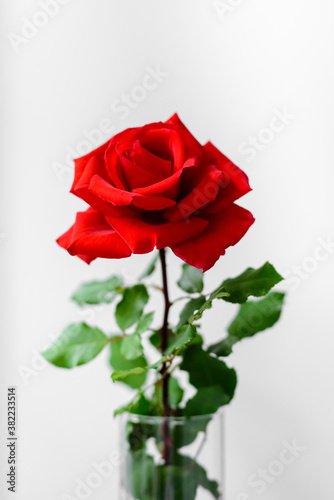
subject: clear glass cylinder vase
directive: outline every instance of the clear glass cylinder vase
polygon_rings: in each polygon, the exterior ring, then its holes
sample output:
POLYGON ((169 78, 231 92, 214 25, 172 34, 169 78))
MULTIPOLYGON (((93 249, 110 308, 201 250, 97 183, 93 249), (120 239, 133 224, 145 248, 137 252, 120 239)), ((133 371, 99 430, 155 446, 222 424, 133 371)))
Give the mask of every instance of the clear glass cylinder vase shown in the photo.
POLYGON ((223 412, 212 415, 188 417, 156 417, 128 414, 122 415, 120 433, 122 461, 121 471, 120 500, 208 500, 225 498, 224 493, 224 425, 223 412))

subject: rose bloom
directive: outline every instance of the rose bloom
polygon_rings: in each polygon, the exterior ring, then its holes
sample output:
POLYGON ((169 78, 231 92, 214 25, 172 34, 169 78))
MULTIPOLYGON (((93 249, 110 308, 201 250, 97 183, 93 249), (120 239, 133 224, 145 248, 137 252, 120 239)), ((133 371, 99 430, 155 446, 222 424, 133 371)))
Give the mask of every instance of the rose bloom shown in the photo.
POLYGON ((137 128, 130 128, 116 135, 105 144, 83 157, 75 160, 75 176, 71 192, 85 201, 90 207, 84 212, 77 213, 75 224, 56 241, 72 255, 76 255, 88 263, 99 257, 106 258, 124 258, 134 254, 142 254, 168 247, 181 259, 189 264, 205 271, 211 268, 228 247, 236 244, 245 234, 254 221, 253 214, 233 203, 250 190, 247 176, 216 148, 209 142, 203 146, 196 140, 176 115, 164 122, 153 123, 137 128))

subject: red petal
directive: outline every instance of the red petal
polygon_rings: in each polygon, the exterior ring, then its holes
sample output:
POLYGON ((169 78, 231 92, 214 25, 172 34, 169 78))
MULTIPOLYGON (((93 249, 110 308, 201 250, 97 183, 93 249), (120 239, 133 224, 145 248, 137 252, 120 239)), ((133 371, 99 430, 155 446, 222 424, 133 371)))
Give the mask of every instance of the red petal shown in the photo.
MULTIPOLYGON (((104 201, 112 204, 115 206, 128 206, 132 203, 139 208, 150 210, 162 210, 172 206, 176 203, 167 197, 144 195, 121 190, 116 188, 96 174, 92 179, 89 189, 92 194, 104 201)), ((108 215, 112 215, 110 208, 108 211, 108 215)))
POLYGON ((161 158, 146 149, 140 145, 139 141, 135 141, 132 146, 131 155, 135 163, 156 176, 158 176, 162 179, 171 175, 172 175, 172 165, 171 161, 161 158))
POLYGON ((166 223, 158 225, 149 224, 137 218, 133 218, 125 217, 121 218, 111 217, 105 217, 108 222, 121 236, 128 244, 133 253, 139 254, 151 252, 155 247, 159 249, 170 246, 193 237, 204 230, 208 223, 206 220, 195 217, 191 217, 187 221, 183 221, 174 223, 166 223))
POLYGON ((133 193, 133 205, 140 208, 151 211, 156 210, 163 210, 171 207, 175 205, 175 201, 168 198, 162 196, 146 195, 136 194, 138 193, 133 193))
POLYGON ((128 133, 122 137, 120 141, 117 142, 117 150, 119 154, 121 154, 134 142, 138 140, 139 135, 142 130, 151 127, 156 128, 154 127, 159 127, 161 126, 161 122, 159 123, 155 123, 146 125, 142 127, 132 128, 134 129, 128 129, 128 133))
POLYGON ((186 127, 180 119, 176 113, 170 119, 166 121, 166 125, 171 125, 174 130, 179 133, 185 148, 187 155, 191 152, 200 159, 203 147, 195 138, 186 127))
POLYGON ((111 144, 108 148, 105 153, 104 160, 106 169, 111 180, 116 188, 121 189, 127 190, 128 186, 125 178, 119 156, 115 148, 115 144, 111 144))
POLYGON ((146 187, 138 188, 134 189, 133 192, 141 194, 157 194, 165 192, 175 185, 178 181, 182 173, 182 170, 177 171, 177 172, 163 180, 154 184, 150 185, 146 187))
POLYGON ((82 199, 92 207, 101 212, 108 215, 113 215, 114 211, 110 208, 110 204, 106 201, 97 196, 89 189, 92 179, 95 175, 99 175, 103 179, 106 175, 103 158, 99 155, 100 156, 91 156, 80 178, 73 189, 73 186, 71 192, 82 199))
POLYGON ((173 170, 174 172, 182 168, 185 160, 184 145, 182 139, 176 131, 171 128, 167 127, 163 124, 161 128, 158 129, 150 127, 145 133, 142 132, 139 137, 140 143, 143 147, 155 155, 168 161, 173 161, 173 170))
POLYGON ((112 181, 117 188, 122 189, 127 189, 127 185, 126 180, 124 176, 122 166, 120 162, 119 156, 125 149, 133 140, 138 132, 139 128, 129 128, 114 136, 109 142, 109 146, 105 153, 105 163, 106 169, 112 181))
POLYGON ((224 173, 224 183, 221 187, 216 201, 209 204, 205 211, 207 213, 216 213, 221 211, 228 207, 235 201, 250 191, 251 191, 247 175, 235 165, 212 144, 209 141, 204 147, 208 161, 212 162, 224 173))
POLYGON ((138 128, 129 128, 120 132, 111 138, 109 142, 112 144, 115 144, 121 142, 125 136, 129 136, 130 138, 131 134, 132 134, 138 130, 138 128))
POLYGON ((74 229, 74 225, 72 225, 64 234, 59 237, 56 241, 61 247, 67 250, 69 246, 72 239, 73 229, 74 229))
POLYGON ((214 166, 210 165, 202 169, 197 168, 191 171, 195 177, 202 176, 201 180, 197 181, 198 183, 188 196, 187 196, 174 207, 167 210, 164 215, 169 221, 178 221, 186 218, 210 202, 216 199, 217 193, 223 180, 223 174, 214 166))
POLYGON ((68 251, 72 255, 76 255, 84 260, 88 263, 98 257, 107 258, 123 258, 131 256, 131 252, 128 246, 115 230, 107 223, 105 219, 100 213, 93 209, 89 209, 85 212, 81 212, 77 213, 76 222, 65 234, 58 238, 57 243, 68 251))
POLYGON ((142 187, 153 184, 160 180, 159 172, 154 173, 150 172, 140 166, 135 164, 129 157, 124 156, 124 154, 120 154, 119 159, 126 183, 129 189, 130 190, 142 187))
POLYGON ((172 251, 180 258, 191 265, 206 271, 212 267, 222 254, 223 256, 227 248, 234 245, 240 241, 254 221, 252 214, 243 208, 233 204, 227 209, 210 217, 208 226, 203 232, 185 242, 177 244, 171 247, 172 251))
MULTIPOLYGON (((133 192, 143 194, 152 194, 152 195, 161 193, 166 197, 175 200, 178 196, 181 184, 180 182, 180 178, 185 168, 193 167, 197 165, 197 159, 194 157, 187 160, 182 168, 178 170, 171 176, 161 181, 146 187, 134 189, 133 192)), ((175 201, 174 203, 169 206, 175 205, 175 201)))
POLYGON ((133 198, 132 193, 121 189, 118 189, 102 178, 98 175, 94 175, 91 179, 89 187, 89 191, 95 196, 106 202, 110 203, 116 206, 126 206, 131 204, 133 198))
POLYGON ((74 160, 75 166, 75 174, 73 183, 71 188, 71 192, 75 194, 75 189, 83 174, 91 158, 96 157, 103 160, 103 156, 109 145, 109 141, 104 144, 95 150, 80 158, 74 160))

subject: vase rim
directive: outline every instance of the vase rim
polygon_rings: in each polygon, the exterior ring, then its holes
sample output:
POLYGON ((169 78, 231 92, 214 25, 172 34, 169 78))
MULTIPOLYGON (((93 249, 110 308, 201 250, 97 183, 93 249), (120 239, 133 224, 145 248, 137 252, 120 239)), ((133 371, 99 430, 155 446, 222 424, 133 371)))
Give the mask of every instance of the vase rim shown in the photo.
POLYGON ((126 412, 119 416, 127 416, 128 418, 140 421, 150 421, 158 423, 159 422, 163 422, 167 420, 175 422, 183 422, 210 419, 210 420, 214 417, 220 417, 225 411, 221 409, 214 413, 202 415, 186 416, 160 416, 144 415, 126 412))

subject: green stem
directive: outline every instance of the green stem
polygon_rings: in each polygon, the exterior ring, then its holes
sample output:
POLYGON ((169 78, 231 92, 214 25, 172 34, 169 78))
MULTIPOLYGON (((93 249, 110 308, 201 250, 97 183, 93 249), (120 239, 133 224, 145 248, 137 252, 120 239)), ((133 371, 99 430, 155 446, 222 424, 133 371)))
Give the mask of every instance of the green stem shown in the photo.
MULTIPOLYGON (((167 269, 166 262, 165 249, 160 249, 160 255, 162 270, 163 287, 163 291, 165 303, 165 309, 164 314, 163 325, 160 332, 161 338, 161 351, 163 356, 168 346, 168 317, 169 311, 171 304, 169 297, 167 275, 167 269)), ((168 380, 169 376, 167 374, 168 364, 164 362, 161 369, 161 374, 163 377, 163 404, 166 417, 170 414, 169 400, 168 389, 168 380)))
MULTIPOLYGON (((171 303, 169 299, 167 272, 165 249, 159 250, 162 270, 163 291, 165 302, 165 307, 163 325, 160 332, 161 338, 161 351, 163 355, 168 347, 168 316, 171 303)), ((162 376, 162 402, 164 410, 164 416, 168 417, 171 413, 169 403, 169 394, 168 390, 169 382, 168 363, 164 362, 160 372, 162 376)), ((164 447, 164 457, 166 465, 170 464, 171 445, 168 421, 167 418, 163 425, 164 447)))

